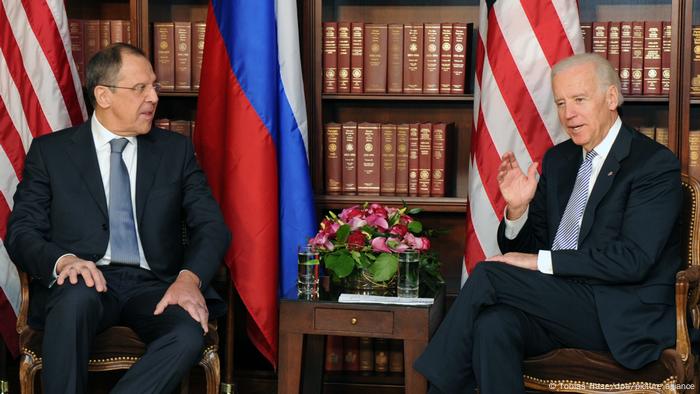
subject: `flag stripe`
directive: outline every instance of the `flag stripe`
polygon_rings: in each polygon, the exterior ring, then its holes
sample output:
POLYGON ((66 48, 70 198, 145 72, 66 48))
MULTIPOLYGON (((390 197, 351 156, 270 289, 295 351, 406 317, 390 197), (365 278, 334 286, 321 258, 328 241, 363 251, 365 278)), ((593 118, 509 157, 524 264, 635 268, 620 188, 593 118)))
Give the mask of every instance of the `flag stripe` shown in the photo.
POLYGON ((16 40, 6 13, 4 1, 0 4, 0 38, 0 45, 5 59, 15 59, 7 62, 8 68, 18 90, 23 93, 20 95, 21 103, 16 104, 22 107, 30 131, 33 136, 39 135, 39 130, 49 130, 50 128, 48 121, 40 104, 35 90, 22 62, 23 57, 16 40))
POLYGON ((558 17, 561 21, 564 30, 568 39, 568 44, 574 53, 581 53, 585 52, 584 42, 583 41, 579 22, 578 1, 574 7, 571 3, 571 0, 552 0, 555 9, 558 17))
POLYGON ((13 81, 10 75, 9 68, 3 53, 0 50, 0 101, 2 101, 6 111, 7 117, 2 117, 12 124, 22 141, 23 151, 27 151, 33 139, 22 105, 22 98, 13 81))
POLYGON ((45 0, 22 0, 23 5, 30 25, 36 37, 55 79, 59 86, 59 90, 69 112, 70 121, 74 124, 78 123, 84 118, 82 114, 75 83, 66 51, 63 40, 51 10, 45 0))
POLYGON ((3 196, 6 203, 11 209, 12 205, 11 204, 13 200, 12 198, 19 182, 19 179, 7 154, 3 147, 0 151, 0 193, 3 196))
POLYGON ((537 37, 537 41, 541 45, 543 52, 551 68, 559 59, 564 58, 573 54, 573 50, 569 42, 554 4, 549 0, 539 0, 537 1, 525 1, 520 3, 532 26, 532 30, 537 37))

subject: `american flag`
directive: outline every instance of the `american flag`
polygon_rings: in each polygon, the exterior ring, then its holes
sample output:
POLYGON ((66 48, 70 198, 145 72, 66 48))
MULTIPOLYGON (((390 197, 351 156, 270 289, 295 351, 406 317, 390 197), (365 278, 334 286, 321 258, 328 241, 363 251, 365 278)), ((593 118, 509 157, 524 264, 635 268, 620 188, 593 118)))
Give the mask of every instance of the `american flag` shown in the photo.
POLYGON ((480 0, 479 34, 477 38, 474 98, 474 125, 472 134, 469 179, 469 208, 467 214, 465 265, 468 272, 480 261, 500 253, 496 239, 496 233, 506 205, 500 193, 496 177, 501 155, 508 151, 514 153, 523 171, 533 162, 540 163, 547 149, 568 138, 559 123, 551 89, 550 74, 552 66, 565 57, 584 51, 576 0, 480 0))
POLYGON ((0 2, 0 324, 0 333, 11 352, 16 355, 18 351, 18 342, 15 326, 19 303, 20 288, 17 270, 10 260, 4 245, 8 217, 13 207, 13 195, 22 176, 25 156, 33 138, 83 122, 87 117, 76 67, 72 57, 67 18, 63 0, 11 0, 0 2))

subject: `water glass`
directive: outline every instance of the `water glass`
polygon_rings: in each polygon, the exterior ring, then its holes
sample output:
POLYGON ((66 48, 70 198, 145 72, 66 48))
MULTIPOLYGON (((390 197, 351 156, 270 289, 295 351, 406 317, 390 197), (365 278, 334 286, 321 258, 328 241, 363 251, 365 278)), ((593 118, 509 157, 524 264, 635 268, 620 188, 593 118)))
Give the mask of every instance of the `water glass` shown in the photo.
POLYGON ((419 296, 419 253, 414 250, 407 250, 398 254, 397 293, 398 297, 414 298, 419 296))
POLYGON ((318 296, 319 280, 319 268, 320 264, 319 253, 313 246, 306 245, 298 247, 298 280, 297 278, 298 295, 303 298, 308 299, 310 295, 311 297, 318 296))

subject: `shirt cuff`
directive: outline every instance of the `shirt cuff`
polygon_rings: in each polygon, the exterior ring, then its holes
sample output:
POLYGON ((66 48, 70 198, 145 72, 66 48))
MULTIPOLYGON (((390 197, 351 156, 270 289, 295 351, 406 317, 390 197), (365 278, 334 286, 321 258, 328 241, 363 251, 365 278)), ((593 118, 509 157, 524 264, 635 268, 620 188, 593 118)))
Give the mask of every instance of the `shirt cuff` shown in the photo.
POLYGON ((56 269, 57 269, 57 265, 61 258, 65 257, 66 256, 71 256, 76 257, 76 255, 71 253, 67 253, 59 257, 56 261, 54 265, 52 275, 53 273, 53 279, 51 283, 49 284, 49 288, 53 286, 53 285, 56 281, 58 276, 56 269))
POLYGON ((509 220, 507 217, 507 206, 504 210, 505 231, 505 235, 507 239, 511 240, 515 239, 523 227, 528 217, 529 209, 529 205, 523 214, 517 219, 513 220, 509 220))
POLYGON ((540 250, 538 253, 537 264, 538 270, 542 273, 546 274, 553 275, 553 268, 551 256, 551 251, 547 250, 540 250))

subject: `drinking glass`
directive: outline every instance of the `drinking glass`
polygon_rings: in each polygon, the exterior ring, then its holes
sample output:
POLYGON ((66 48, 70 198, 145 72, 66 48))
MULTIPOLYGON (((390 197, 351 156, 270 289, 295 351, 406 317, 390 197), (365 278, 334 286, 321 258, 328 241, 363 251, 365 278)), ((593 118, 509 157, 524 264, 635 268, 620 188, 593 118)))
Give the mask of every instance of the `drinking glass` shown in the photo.
POLYGON ((397 293, 398 297, 414 298, 419 296, 419 253, 414 250, 407 250, 398 254, 397 293))
POLYGON ((320 264, 319 253, 313 246, 307 245, 298 247, 298 280, 297 278, 298 295, 308 299, 311 296, 318 296, 319 280, 319 268, 320 264))

